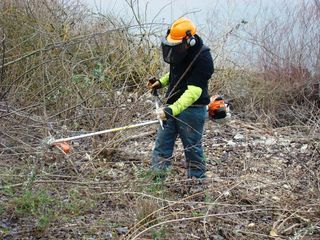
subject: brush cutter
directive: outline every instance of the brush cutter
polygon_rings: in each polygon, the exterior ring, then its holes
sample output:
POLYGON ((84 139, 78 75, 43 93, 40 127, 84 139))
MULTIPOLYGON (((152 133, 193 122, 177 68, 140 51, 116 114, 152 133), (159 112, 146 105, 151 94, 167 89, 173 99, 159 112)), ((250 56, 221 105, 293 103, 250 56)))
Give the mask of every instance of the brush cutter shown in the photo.
POLYGON ((155 120, 139 123, 121 127, 110 129, 100 131, 91 133, 84 134, 76 136, 58 139, 54 139, 53 137, 49 137, 49 138, 45 140, 46 145, 59 148, 61 150, 65 153, 69 153, 71 151, 71 147, 70 146, 67 142, 73 140, 82 139, 80 138, 90 137, 94 136, 108 133, 121 131, 134 128, 150 125, 159 123, 162 129, 164 129, 163 124, 163 122, 160 117, 158 113, 159 105, 159 96, 157 90, 158 89, 154 89, 150 92, 155 98, 155 104, 157 115, 157 120, 155 120))
POLYGON ((55 139, 52 137, 48 138, 44 141, 46 145, 59 148, 61 150, 65 153, 69 153, 71 149, 70 145, 66 142, 73 140, 75 140, 83 138, 90 137, 94 136, 108 133, 121 131, 140 127, 149 125, 158 124, 159 124, 159 120, 150 120, 152 121, 148 121, 130 125, 100 131, 84 134, 79 135, 65 138, 55 139))
MULTIPOLYGON (((157 113, 157 120, 153 120, 139 123, 125 126, 116 128, 109 129, 75 136, 65 138, 55 139, 52 136, 44 140, 44 143, 49 146, 58 148, 65 153, 69 153, 71 150, 71 146, 66 142, 73 140, 82 139, 80 138, 90 137, 103 134, 114 132, 122 131, 126 130, 154 124, 160 124, 161 128, 164 129, 164 125, 162 120, 161 120, 159 115, 157 113)), ((210 100, 210 104, 207 106, 208 110, 208 115, 209 119, 214 120, 224 118, 228 115, 228 104, 225 103, 224 99, 220 96, 213 96, 210 100)), ((155 97, 155 105, 157 111, 159 108, 159 99, 158 94, 156 88, 151 92, 155 97)))

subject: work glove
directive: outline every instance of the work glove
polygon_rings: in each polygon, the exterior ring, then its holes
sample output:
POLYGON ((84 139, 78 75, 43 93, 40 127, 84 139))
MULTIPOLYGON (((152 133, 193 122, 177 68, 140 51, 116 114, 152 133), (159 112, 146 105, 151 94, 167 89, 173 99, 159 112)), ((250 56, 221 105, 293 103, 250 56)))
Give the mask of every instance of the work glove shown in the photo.
POLYGON ((152 90, 161 88, 161 84, 159 80, 158 80, 154 77, 152 77, 148 79, 147 87, 148 89, 152 89, 152 90))
POLYGON ((158 118, 159 115, 159 117, 162 121, 166 121, 167 120, 171 117, 172 117, 172 109, 168 107, 164 107, 166 108, 160 108, 155 111, 155 113, 158 118))

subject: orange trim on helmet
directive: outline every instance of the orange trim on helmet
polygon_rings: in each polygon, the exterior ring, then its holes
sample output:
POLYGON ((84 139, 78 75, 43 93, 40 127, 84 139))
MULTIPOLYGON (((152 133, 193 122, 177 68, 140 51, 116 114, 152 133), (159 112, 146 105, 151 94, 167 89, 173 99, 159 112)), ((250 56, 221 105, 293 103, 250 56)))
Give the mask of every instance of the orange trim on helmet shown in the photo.
POLYGON ((178 43, 182 42, 185 37, 186 39, 186 35, 187 31, 191 31, 190 32, 193 37, 195 35, 197 30, 195 25, 194 24, 191 20, 184 17, 183 17, 181 18, 180 18, 173 23, 170 29, 170 31, 166 38, 167 41, 171 43, 178 43))

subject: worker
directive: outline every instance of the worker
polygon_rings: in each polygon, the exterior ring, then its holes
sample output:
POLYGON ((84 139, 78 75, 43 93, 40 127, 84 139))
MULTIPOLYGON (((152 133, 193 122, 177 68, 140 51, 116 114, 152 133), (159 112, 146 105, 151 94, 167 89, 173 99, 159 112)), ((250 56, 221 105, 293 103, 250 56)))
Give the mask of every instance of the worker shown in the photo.
POLYGON ((179 135, 184 148, 188 178, 193 178, 200 179, 205 178, 206 162, 202 144, 202 139, 205 120, 207 112, 206 107, 210 103, 210 98, 208 92, 208 82, 212 75, 214 70, 212 57, 209 48, 203 44, 203 40, 197 35, 197 29, 194 23, 189 19, 182 17, 175 21, 167 32, 166 36, 161 40, 161 44, 164 61, 170 65, 170 71, 158 80, 149 80, 147 85, 149 89, 158 89, 164 87, 168 87, 165 97, 166 104, 164 108, 158 109, 157 113, 160 118, 165 121, 164 129, 159 128, 157 134, 155 145, 152 155, 152 169, 162 174, 171 167, 174 147, 176 139, 179 135))

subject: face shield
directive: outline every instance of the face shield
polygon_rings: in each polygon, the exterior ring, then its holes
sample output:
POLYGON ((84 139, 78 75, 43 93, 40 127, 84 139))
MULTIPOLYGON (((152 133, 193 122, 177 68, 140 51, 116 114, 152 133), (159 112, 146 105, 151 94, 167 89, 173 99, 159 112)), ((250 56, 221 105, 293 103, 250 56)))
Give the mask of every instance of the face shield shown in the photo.
POLYGON ((184 41, 177 43, 172 43, 167 41, 164 37, 161 41, 162 52, 163 54, 163 58, 165 62, 170 64, 175 65, 179 63, 186 57, 187 53, 187 43, 184 41))

